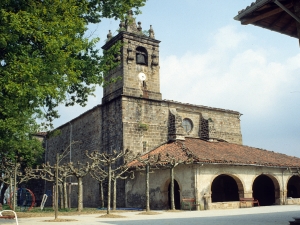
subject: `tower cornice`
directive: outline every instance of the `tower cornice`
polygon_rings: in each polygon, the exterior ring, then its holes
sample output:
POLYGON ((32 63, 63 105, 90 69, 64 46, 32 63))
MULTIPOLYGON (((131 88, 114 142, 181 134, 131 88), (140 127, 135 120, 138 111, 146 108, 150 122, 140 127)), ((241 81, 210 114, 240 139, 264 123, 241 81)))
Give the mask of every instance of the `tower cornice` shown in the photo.
POLYGON ((158 48, 160 41, 153 38, 148 37, 143 34, 138 34, 125 31, 120 31, 117 35, 111 38, 106 44, 102 46, 102 49, 107 50, 117 42, 117 41, 126 39, 131 40, 139 40, 139 42, 144 43, 152 42, 152 45, 156 45, 158 48))

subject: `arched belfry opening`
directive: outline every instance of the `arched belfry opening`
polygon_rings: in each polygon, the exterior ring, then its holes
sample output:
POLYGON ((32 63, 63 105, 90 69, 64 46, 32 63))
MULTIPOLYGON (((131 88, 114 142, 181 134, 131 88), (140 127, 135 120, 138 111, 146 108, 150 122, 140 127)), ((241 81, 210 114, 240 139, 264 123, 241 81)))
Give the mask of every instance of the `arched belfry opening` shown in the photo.
POLYGON ((275 187, 274 183, 270 177, 266 175, 259 175, 254 181, 252 189, 253 191, 253 198, 258 200, 261 207, 262 206, 267 206, 275 204, 275 187))
POLYGON ((212 202, 220 202, 235 201, 239 201, 239 188, 237 183, 235 179, 228 175, 222 174, 218 176, 213 180, 211 188, 212 196, 212 202))
POLYGON ((140 46, 136 48, 136 63, 138 64, 147 66, 148 64, 148 55, 147 50, 143 47, 140 46))
POLYGON ((300 177, 295 175, 293 176, 289 179, 289 180, 287 184, 287 197, 290 198, 300 198, 300 177))
MULTIPOLYGON (((180 209, 180 190, 178 182, 175 179, 174 182, 174 195, 175 209, 180 209)), ((171 183, 170 181, 168 188, 168 204, 170 210, 171 207, 171 183)))

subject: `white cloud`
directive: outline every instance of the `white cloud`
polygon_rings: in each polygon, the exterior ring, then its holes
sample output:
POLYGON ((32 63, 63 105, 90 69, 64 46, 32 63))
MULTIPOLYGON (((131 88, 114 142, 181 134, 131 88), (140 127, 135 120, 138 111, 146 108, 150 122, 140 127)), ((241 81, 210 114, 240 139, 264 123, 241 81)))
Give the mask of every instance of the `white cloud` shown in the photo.
POLYGON ((274 110, 278 105, 282 97, 283 93, 288 92, 295 80, 292 78, 299 73, 300 63, 300 55, 295 56, 283 61, 272 61, 272 56, 269 52, 273 50, 242 48, 247 40, 247 35, 236 31, 233 27, 229 26, 220 29, 215 35, 214 41, 211 48, 202 54, 196 53, 187 53, 181 57, 171 56, 161 59, 161 70, 162 90, 163 98, 185 102, 235 110, 255 116, 263 116, 274 110))

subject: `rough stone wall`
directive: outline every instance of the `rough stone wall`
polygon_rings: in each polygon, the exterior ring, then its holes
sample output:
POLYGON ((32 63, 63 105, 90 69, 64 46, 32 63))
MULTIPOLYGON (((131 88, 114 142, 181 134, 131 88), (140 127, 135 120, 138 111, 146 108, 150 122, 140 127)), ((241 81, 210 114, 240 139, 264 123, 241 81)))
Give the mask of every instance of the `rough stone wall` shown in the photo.
POLYGON ((122 41, 123 45, 121 49, 120 65, 114 69, 106 76, 106 80, 114 79, 118 77, 121 78, 116 83, 112 83, 104 87, 103 98, 103 103, 107 102, 122 95, 147 98, 152 99, 161 100, 159 69, 159 41, 143 36, 126 32, 121 32, 112 40, 104 46, 105 49, 109 47, 118 40, 122 41), (148 62, 147 65, 138 64, 136 61, 136 50, 138 47, 142 47, 146 49, 148 62), (141 80, 138 75, 142 71, 146 76, 146 80, 141 80))
POLYGON ((141 38, 137 36, 125 35, 124 42, 123 54, 124 76, 124 94, 130 96, 141 97, 160 100, 161 99, 160 88, 159 65, 158 67, 159 57, 159 47, 158 42, 154 40, 149 38, 141 38), (137 47, 142 47, 146 49, 148 57, 148 65, 143 65, 137 64, 135 56, 137 47), (143 82, 139 79, 138 75, 141 71, 146 74, 146 78, 143 82), (157 63, 154 63, 152 56, 155 56, 157 63), (130 57, 131 53, 134 57, 130 57), (127 50, 132 49, 132 52, 127 50))
POLYGON ((168 131, 169 137, 168 135, 168 140, 184 140, 184 136, 183 135, 185 132, 182 125, 182 116, 180 116, 175 108, 169 108, 169 118, 168 131))
POLYGON ((123 135, 122 114, 122 102, 121 97, 120 97, 111 101, 107 104, 102 105, 102 115, 101 122, 102 136, 100 139, 101 147, 102 147, 101 151, 106 152, 111 152, 114 150, 119 151, 123 150, 123 135))
MULTIPOLYGON (((76 142, 71 145, 71 153, 68 153, 64 160, 61 161, 61 163, 67 163, 71 161, 76 164, 78 160, 79 161, 84 163, 87 160, 85 156, 85 151, 99 151, 100 149, 102 133, 101 127, 102 123, 102 112, 100 106, 97 106, 82 115, 81 116, 58 128, 60 131, 60 135, 51 138, 47 140, 47 149, 45 157, 45 161, 49 161, 51 165, 55 164, 56 153, 61 154, 72 142, 76 142)), ((98 206, 99 193, 97 186, 97 182, 88 175, 88 176, 83 179, 84 183, 83 190, 83 205, 93 207, 98 206), (91 199, 95 199, 92 202, 91 199)), ((76 207, 77 202, 76 200, 77 186, 72 186, 72 207, 76 207)), ((47 182, 46 190, 52 191, 52 182, 47 182)), ((77 178, 73 177, 72 178, 68 178, 67 182, 77 182, 77 178)))
POLYGON ((167 131, 168 123, 168 109, 165 105, 158 101, 146 100, 146 99, 123 97, 122 107, 123 111, 123 123, 124 131, 123 135, 124 145, 124 149, 128 149, 136 152, 144 153, 149 151, 167 141, 168 129, 167 131))
POLYGON ((176 108, 177 113, 183 119, 187 118, 191 120, 193 124, 193 128, 191 132, 182 134, 186 137, 197 137, 205 140, 214 139, 219 139, 224 140, 230 143, 242 144, 242 137, 240 125, 240 114, 236 112, 228 110, 217 109, 213 108, 180 103, 172 102, 170 100, 168 108, 176 108))
POLYGON ((115 80, 115 82, 110 83, 106 85, 103 89, 103 97, 102 102, 103 104, 121 95, 123 91, 123 82, 124 84, 123 75, 123 68, 122 64, 110 71, 110 72, 105 78, 106 82, 108 82, 112 80, 115 80))

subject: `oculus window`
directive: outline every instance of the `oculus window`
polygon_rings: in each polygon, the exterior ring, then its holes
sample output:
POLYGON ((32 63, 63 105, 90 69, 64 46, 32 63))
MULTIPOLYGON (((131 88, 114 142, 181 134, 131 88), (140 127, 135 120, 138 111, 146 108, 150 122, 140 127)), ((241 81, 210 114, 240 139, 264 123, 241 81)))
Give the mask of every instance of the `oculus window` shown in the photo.
POLYGON ((186 132, 189 133, 193 128, 193 124, 191 120, 187 118, 185 118, 184 120, 183 118, 182 125, 183 127, 186 132))

